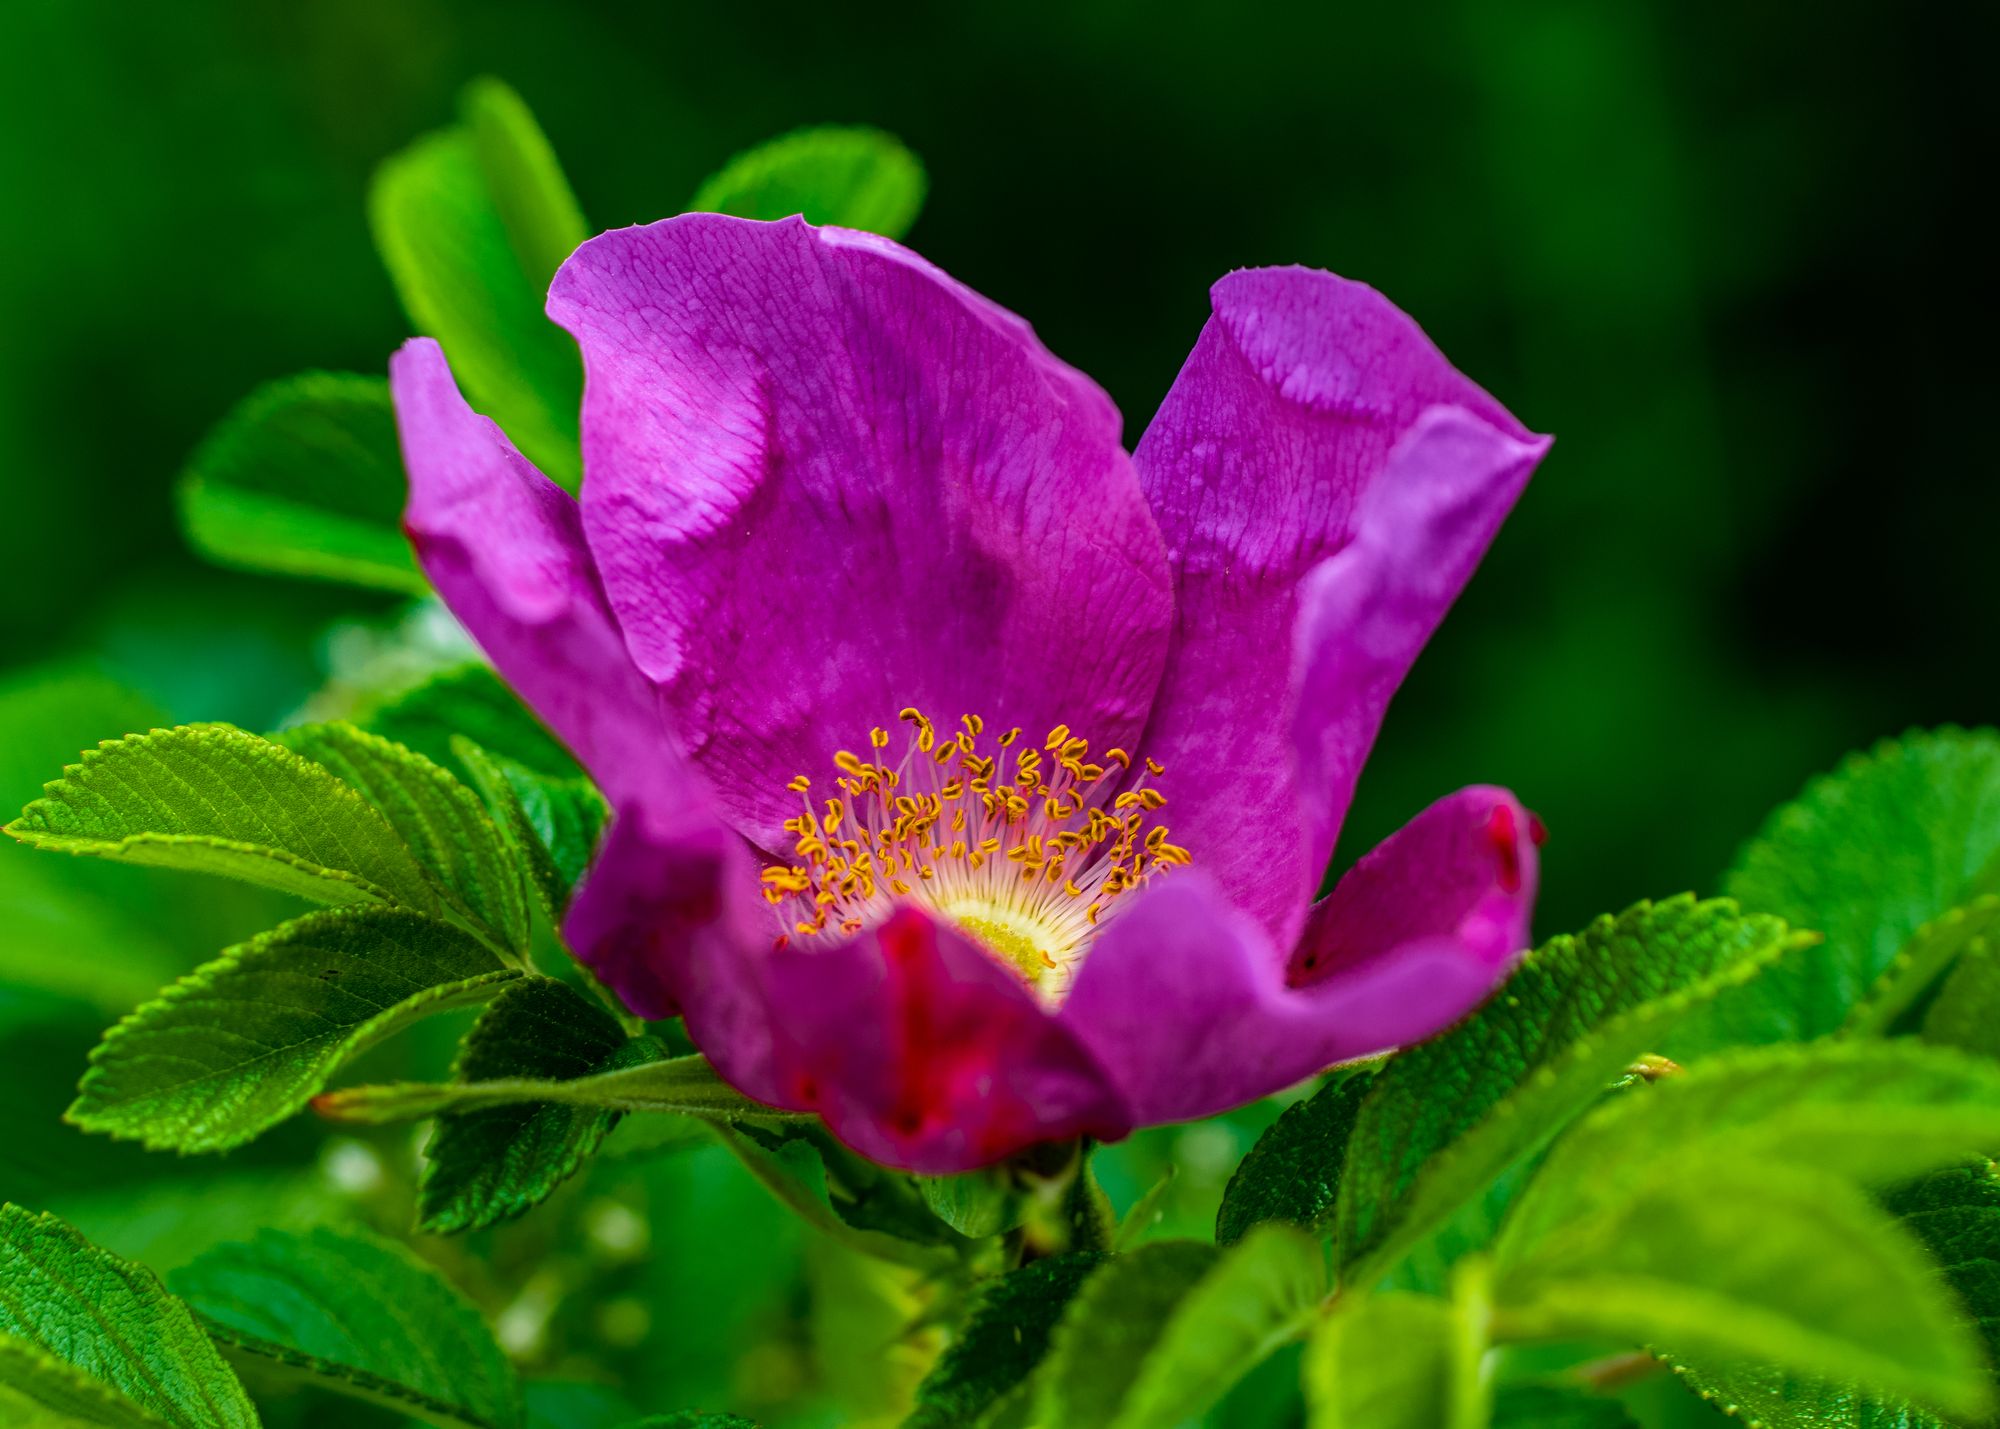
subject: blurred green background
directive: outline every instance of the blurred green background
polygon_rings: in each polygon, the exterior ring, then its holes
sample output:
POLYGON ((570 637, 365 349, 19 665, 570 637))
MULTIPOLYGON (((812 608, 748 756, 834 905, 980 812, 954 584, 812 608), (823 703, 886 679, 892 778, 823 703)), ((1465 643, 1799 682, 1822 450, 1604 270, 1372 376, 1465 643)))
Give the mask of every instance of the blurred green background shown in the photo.
MULTIPOLYGON (((1975 212, 1997 154, 1988 74, 2000 13, 1994 6, 1777 6, 1697 0, 1464 0, 1433 6, 940 5, 889 17, 848 7, 634 5, 546 0, 197 0, 175 5, 7 0, 0 32, 0 450, 6 454, 0 617, 1 796, 17 806, 86 739, 159 718, 272 726, 300 707, 357 638, 336 623, 392 611, 363 593, 214 571, 186 553, 172 512, 171 483, 200 434, 256 383, 311 367, 377 372, 409 329, 371 247, 362 202, 375 164, 450 115, 457 87, 482 72, 511 81, 541 119, 595 227, 670 214, 728 154, 797 124, 865 121, 897 132, 927 161, 933 188, 913 246, 1032 321, 1052 348, 1108 386, 1136 439, 1203 322, 1206 284, 1236 265, 1301 261, 1372 282, 1415 316, 1460 366, 1558 444, 1486 564, 1394 707, 1340 853, 1346 861, 1439 794, 1474 780, 1509 783, 1550 825, 1540 934, 1645 896, 1708 889, 1765 811, 1846 750, 1912 725, 1993 718, 2000 668, 1977 654, 2000 612, 1991 554, 2000 508, 1981 417, 1994 389, 1992 230, 1975 212), (33 722, 57 685, 106 723, 78 737, 71 715, 33 722)), ((747 1362, 629 1323, 587 1332, 647 1353, 657 1393, 721 1396, 761 1377, 787 1384, 794 1232, 718 1160, 672 1158, 638 1190, 593 1185, 562 1214, 603 1219, 636 1196, 693 1210, 671 1233, 689 1258, 604 1249, 634 1276, 685 1273, 715 1313, 680 1317, 738 1345, 759 1324, 779 1338, 747 1362), (752 1234, 763 1271, 701 1250, 728 1226, 752 1234)), ((275 915, 262 895, 162 892, 135 870, 87 871, 147 934, 115 988, 75 976, 35 992, 81 1005, 76 1027, 27 1012, 47 1093, 15 1099, 20 1117, 52 1118, 95 1030, 152 986, 275 915)), ((137 1154, 72 1161, 74 1136, 39 1169, 11 1163, 0 1192, 60 1208, 111 1244, 170 1263, 193 1214, 166 1177, 161 1222, 90 1219, 90 1192, 171 1170, 137 1154)), ((1179 1134, 1193 1229, 1260 1113, 1179 1134)), ((407 1147, 301 1180, 300 1218, 375 1164, 383 1203, 407 1211, 407 1147)), ((0 849, 0 896, 16 919, 82 917, 13 849, 0 849)), ((306 1132, 228 1164, 255 1180, 330 1154, 306 1132)), ((1145 1187, 1145 1147, 1105 1171, 1121 1206, 1145 1187)), ((490 1266, 489 1308, 518 1307, 533 1287, 490 1266)), ((633 1315, 690 1291, 663 1281, 633 1289, 633 1315)), ((239 1232, 238 1202, 204 1188, 206 1213, 239 1232)), ((539 1265, 534 1239, 495 1262, 539 1265)))

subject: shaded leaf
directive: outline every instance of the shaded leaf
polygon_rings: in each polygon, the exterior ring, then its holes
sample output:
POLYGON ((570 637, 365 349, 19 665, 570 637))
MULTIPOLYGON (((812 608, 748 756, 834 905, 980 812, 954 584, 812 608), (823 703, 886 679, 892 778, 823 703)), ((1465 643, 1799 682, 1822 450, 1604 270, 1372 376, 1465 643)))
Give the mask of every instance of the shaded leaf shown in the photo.
POLYGON ((406 311, 420 331, 440 341, 473 408, 494 419, 532 463, 573 492, 579 483, 578 419, 581 397, 581 363, 572 340, 544 316, 543 304, 552 270, 543 271, 549 253, 566 241, 571 249, 587 236, 573 211, 561 212, 562 185, 552 156, 524 107, 500 99, 496 81, 486 81, 466 95, 473 122, 430 134, 382 163, 371 186, 368 208, 374 241, 406 311))
POLYGON ((173 1429, 255 1429, 259 1419, 237 1380, 180 1300, 167 1293, 153 1273, 91 1245, 62 1221, 8 1204, 0 1207, 0 1342, 8 1347, 0 1363, 15 1394, 41 1406, 42 1413, 82 1410, 99 1414, 98 1424, 148 1423, 107 1417, 124 1399, 173 1429), (106 1395, 80 1387, 77 1375, 106 1389, 106 1395), (48 1367, 51 1359, 78 1373, 48 1367))
POLYGON ((226 951, 123 1019, 95 1050, 67 1117, 84 1128, 183 1152, 223 1150, 240 1144, 300 1109, 345 1060, 420 1017, 484 999, 520 974, 500 966, 490 951, 460 930, 397 908, 359 907, 312 913, 226 951))
POLYGON ((1031 1263, 983 1285, 965 1326, 916 1391, 916 1410, 905 1422, 905 1429, 951 1429, 980 1423, 983 1416, 1028 1377, 1046 1354, 1053 1328, 1078 1288, 1107 1259, 1099 1253, 1075 1252, 1031 1263))
POLYGON ((1162 1220, 1164 1204, 1173 1191, 1178 1178, 1179 1166, 1170 1162, 1161 1177, 1133 1203, 1120 1220, 1113 1248, 1121 1252, 1129 1250, 1139 1243, 1162 1220))
POLYGON ((279 741, 339 777, 385 816, 428 874, 447 902, 507 949, 520 954, 528 946, 529 914, 522 872, 478 797, 441 767, 405 747, 349 724, 337 722, 304 726, 283 732, 279 741))
POLYGON ((1034 1422, 1089 1429, 1113 1423, 1126 1393, 1181 1302, 1223 1254, 1214 1247, 1191 1241, 1162 1239, 1107 1262, 1075 1292, 1051 1337, 1049 1352, 1036 1379, 1034 1422))
POLYGON ((488 1429, 513 1429, 523 1421, 521 1392, 512 1367, 475 1309, 437 1271, 400 1246, 359 1233, 317 1229, 303 1236, 265 1229, 249 1242, 218 1246, 172 1274, 171 1285, 199 1314, 210 1333, 229 1345, 308 1374, 326 1388, 444 1425, 488 1429))
POLYGON ((1338 1197, 1339 1255, 1347 1278, 1365 1286, 1486 1188, 1502 1171, 1538 1151, 1572 1118, 1591 1105, 1637 1056, 1654 1048, 1684 1016, 1728 987, 1749 981, 1775 960, 1810 943, 1812 935, 1793 933, 1775 918, 1738 916, 1732 904, 1683 897, 1602 918, 1577 937, 1558 937, 1529 955, 1499 993, 1452 1031, 1390 1059, 1364 1098, 1349 1145, 1338 1197))
POLYGON ((1617 1400, 1566 1386, 1529 1384, 1501 1385, 1495 1393, 1491 1423, 1494 1429, 1642 1429, 1617 1400))
POLYGON ((205 439, 188 463, 177 490, 182 523, 191 544, 212 561, 237 568, 338 581, 419 596, 430 592, 400 525, 407 488, 386 380, 353 374, 311 372, 265 384, 239 403, 205 439))
POLYGON ((915 220, 925 197, 926 177, 917 158, 891 135, 870 128, 826 126, 799 130, 740 153, 701 186, 689 208, 769 221, 801 213, 809 222, 862 229, 894 238, 903 237, 915 220))
POLYGON ((595 786, 585 777, 559 779, 540 774, 522 764, 489 753, 464 738, 454 738, 453 748, 532 877, 545 910, 552 922, 561 919, 573 890, 588 866, 610 812, 595 786))
POLYGON ((539 774, 561 780, 582 774, 574 759, 487 664, 465 663, 438 671, 418 685, 402 691, 354 718, 357 724, 417 752, 476 784, 472 771, 458 759, 454 746, 461 738, 490 753, 522 765, 539 774))
POLYGON ((1318 1233, 1333 1221, 1348 1140, 1373 1077, 1363 1072, 1323 1086, 1312 1096, 1289 1107, 1269 1126, 1234 1172, 1226 1188, 1217 1218, 1216 1237, 1221 1244, 1235 1243, 1255 1224, 1278 1220, 1318 1233))
MULTIPOLYGON (((1920 1031, 1923 1040, 1934 1044, 1955 1047, 1989 1057, 2000 1058, 2000 937, 1995 937, 1995 906, 2000 900, 1981 899, 1966 908, 1967 922, 1975 926, 1971 936, 1964 939, 1960 956, 1922 1016, 1920 1031)), ((1963 925, 1954 932, 1965 932, 1963 925)))
POLYGON ((224 725, 190 725, 106 742, 67 769, 5 831, 30 846, 123 861, 224 874, 329 904, 376 900, 435 914, 438 894, 409 850, 381 814, 325 769, 269 741, 224 725))
POLYGON ((842 1147, 812 1119, 783 1125, 762 1125, 753 1122, 712 1124, 713 1133, 773 1195, 816 1228, 862 1253, 924 1269, 936 1268, 963 1239, 928 1210, 911 1177, 876 1166, 842 1147))
MULTIPOLYGON (((427 1147, 418 1204, 420 1228, 436 1234, 486 1227, 517 1216, 546 1198, 597 1150, 621 1113, 591 1104, 508 1101, 442 1115, 427 1147)), ((519 1079, 567 1082, 659 1057, 658 1045, 648 1038, 630 1039, 614 1018, 566 984, 536 977, 513 986, 494 1001, 468 1035, 453 1070, 456 1080, 466 1083, 519 1079)))
MULTIPOLYGON (((1988 894, 1951 909, 1918 929, 1848 1018, 1843 1030, 1850 1035, 1888 1035, 1924 1004, 1925 997, 1935 991, 1942 995, 1941 980, 1968 956, 1976 958, 1990 947, 1996 932, 2000 932, 2000 895, 1988 894)), ((1954 990, 1954 1000, 1964 1000, 1967 988, 1963 982, 1954 990)), ((1935 998, 1926 1013, 1936 1008, 1935 998)))

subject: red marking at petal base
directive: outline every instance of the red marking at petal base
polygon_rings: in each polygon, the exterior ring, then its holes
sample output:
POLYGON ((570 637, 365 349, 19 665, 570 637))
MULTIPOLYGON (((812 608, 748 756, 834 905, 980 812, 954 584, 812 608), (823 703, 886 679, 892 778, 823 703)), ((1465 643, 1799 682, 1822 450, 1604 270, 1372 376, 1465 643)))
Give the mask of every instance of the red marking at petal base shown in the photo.
POLYGON ((1521 870, 1516 828, 1512 809, 1505 805, 1496 805, 1487 821, 1484 832, 1498 860, 1497 880, 1502 890, 1510 894, 1518 892, 1521 886, 1521 870))
POLYGON ((1544 822, 1531 811, 1529 815, 1529 837, 1534 846, 1540 847, 1546 844, 1548 836, 1548 831, 1544 822))

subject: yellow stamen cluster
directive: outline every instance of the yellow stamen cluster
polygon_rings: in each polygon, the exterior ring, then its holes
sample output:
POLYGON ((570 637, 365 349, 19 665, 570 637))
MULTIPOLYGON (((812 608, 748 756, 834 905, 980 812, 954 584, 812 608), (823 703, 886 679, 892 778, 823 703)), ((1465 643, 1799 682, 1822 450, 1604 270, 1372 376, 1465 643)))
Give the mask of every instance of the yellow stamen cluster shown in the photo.
POLYGON ((1110 747, 1093 762, 1087 741, 1058 724, 1036 748, 1014 727, 982 747, 984 720, 964 715, 955 731, 942 731, 919 710, 906 707, 898 717, 909 729, 906 749, 895 763, 886 762, 890 731, 873 729, 867 758, 843 749, 835 755, 838 794, 815 805, 807 776, 790 781, 804 808, 783 826, 795 837, 795 862, 763 871, 764 893, 781 920, 780 946, 795 936, 852 935, 883 921, 901 900, 919 902, 953 922, 1009 961, 1048 999, 1060 998, 1084 950, 1116 900, 1163 871, 1189 862, 1189 851, 1169 842, 1166 827, 1153 821, 1166 797, 1145 782, 1165 772, 1150 759, 1136 775, 1127 751, 1110 747))

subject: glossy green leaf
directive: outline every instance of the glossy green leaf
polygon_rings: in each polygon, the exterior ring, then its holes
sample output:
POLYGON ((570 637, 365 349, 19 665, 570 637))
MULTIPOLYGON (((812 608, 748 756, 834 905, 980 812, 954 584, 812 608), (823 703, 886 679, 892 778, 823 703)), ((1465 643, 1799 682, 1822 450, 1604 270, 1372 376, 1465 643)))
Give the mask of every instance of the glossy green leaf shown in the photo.
POLYGON ((409 847, 448 905, 501 946, 517 954, 526 950, 529 932, 529 910, 522 868, 476 794, 438 765, 401 745, 348 723, 313 724, 285 731, 278 740, 335 775, 379 810, 409 847))
POLYGON ((532 878, 543 907, 552 922, 559 921, 596 848, 610 810, 587 777, 556 778, 539 773, 519 763, 490 753, 460 737, 452 746, 532 878))
POLYGON ((66 770, 5 830, 23 843, 49 850, 232 876, 325 903, 388 902, 433 914, 440 908, 437 893, 416 859, 381 814, 327 770, 267 740, 224 725, 190 725, 106 742, 66 770))
POLYGON ((497 421, 521 452, 551 478, 574 491, 579 483, 578 426, 582 370, 574 343, 543 314, 552 252, 572 249, 587 236, 546 143, 523 107, 502 97, 496 82, 484 81, 466 95, 471 122, 428 135, 381 164, 370 190, 369 215, 375 243, 406 311, 419 329, 440 342, 472 407, 497 421))
POLYGON ((1317 1233, 1333 1221, 1347 1144, 1372 1081, 1371 1074, 1361 1073, 1333 1082, 1285 1110, 1258 1140, 1230 1178, 1217 1218, 1216 1237, 1220 1244, 1235 1243, 1254 1225, 1278 1220, 1317 1233))
MULTIPOLYGON (((592 1156, 621 1114, 598 1104, 510 1099, 442 1115, 428 1146, 419 1195, 419 1225, 434 1234, 484 1228, 518 1216, 543 1200, 592 1156)), ((533 978, 506 990, 483 1014, 462 1047, 453 1071, 456 1080, 469 1085, 499 1080, 569 1082, 658 1057, 651 1039, 630 1039, 612 1016, 569 986, 548 978, 533 978)))
MULTIPOLYGON (((2000 895, 1988 894, 1949 910, 1919 928, 1850 1015, 1843 1030, 1850 1035, 1889 1035, 1920 1008, 1933 992, 1942 993, 1942 983, 1964 958, 1981 956, 2000 932, 2000 895)), ((1956 1000, 1964 998, 1965 986, 1962 982, 1954 994, 1956 1000)))
MULTIPOLYGON (((1937 1172, 1899 1188, 1885 1198, 1885 1204, 1932 1254, 1985 1340, 1989 1365, 2000 1364, 2000 1192, 2000 1169, 1985 1160, 1937 1172)), ((1873 1400, 1836 1381, 1806 1379, 1763 1366, 1683 1362, 1674 1366, 1685 1384, 1738 1418, 1774 1429, 1945 1429, 1936 1417, 1903 1402, 1873 1400)))
POLYGON ((1729 1016, 1740 1040, 1804 1040, 1836 1030, 1892 966, 1924 925, 1982 894, 2000 892, 2000 737, 1989 730, 1967 731, 1946 728, 1884 742, 1811 782, 1797 800, 1776 810, 1726 881, 1725 892, 1750 910, 1770 913, 1827 935, 1823 945, 1719 1004, 1715 1016, 1729 1016))
POLYGON ((1884 1187, 1964 1158, 1986 1146, 2000 1147, 2000 1064, 1903 1039, 1779 1046, 1730 1053, 1603 1105, 1573 1127, 1554 1148, 1510 1218, 1502 1244, 1516 1255, 1679 1161, 1795 1164, 1825 1170, 1867 1186, 1884 1187))
POLYGON ((237 568, 337 581, 415 595, 430 592, 400 525, 407 489, 387 385, 383 379, 352 374, 311 372, 265 384, 246 398, 217 425, 191 458, 177 491, 182 523, 191 544, 210 560, 237 568))
POLYGON ((100 1415, 94 1422, 110 1425, 149 1422, 108 1417, 123 1399, 172 1429, 255 1429, 259 1420, 240 1384, 188 1311, 148 1270, 91 1245, 62 1221, 8 1204, 0 1207, 0 1345, 9 1346, 0 1363, 15 1396, 40 1405, 36 1413, 82 1410, 100 1415), (48 1368, 48 1359, 68 1366, 75 1374, 48 1368), (78 1377, 102 1387, 105 1393, 80 1387, 78 1377))
POLYGON ((960 1234, 974 1239, 1000 1234, 1021 1224, 1029 1212, 1023 1192, 1006 1167, 955 1175, 916 1177, 916 1185, 931 1213, 960 1234))
POLYGON ((67 1118, 86 1129, 182 1152, 217 1151, 237 1146, 302 1108, 340 1066, 362 1050, 423 1016, 482 1000, 518 976, 466 932, 403 910, 365 906, 312 913, 226 951, 120 1021, 95 1050, 67 1118))
POLYGON ((172 1274, 170 1284, 195 1310, 210 1333, 228 1345, 307 1374, 323 1387, 440 1425, 480 1429, 517 1429, 523 1417, 520 1387, 512 1367, 477 1312, 436 1270, 402 1247, 364 1234, 320 1229, 301 1235, 264 1229, 251 1241, 218 1246, 172 1274))
POLYGON ((1376 1077, 1357 1116, 1342 1176, 1337 1214, 1344 1278, 1364 1287, 1485 1189, 1505 1170, 1534 1154, 1595 1100, 1636 1057, 1655 1048, 1681 1019, 1723 990, 1759 976, 1770 963, 1811 943, 1772 917, 1740 916, 1727 901, 1699 903, 1685 896, 1601 919, 1579 936, 1557 938, 1529 955, 1501 992, 1449 1033, 1394 1057, 1376 1077))
POLYGON ((809 222, 867 230, 900 239, 917 218, 926 192, 926 178, 919 160, 893 136, 871 128, 830 126, 804 129, 774 139, 738 155, 703 184, 689 206, 692 210, 724 213, 770 221, 801 213, 809 222))
POLYGON ((1621 1339, 1685 1361, 1728 1365, 1761 1364, 1796 1375, 1838 1378, 1875 1394, 1906 1398, 1976 1418, 1992 1406, 1983 1351, 1920 1242, 1890 1214, 1842 1179, 1797 1167, 1674 1157, 1635 1191, 1538 1239, 1502 1245, 1496 1288, 1496 1339, 1621 1339))
POLYGON ((905 1422, 904 1429, 952 1429, 981 1424, 987 1414, 1024 1383, 1047 1352, 1052 1331, 1072 1297, 1106 1257, 1093 1253, 1071 1253, 1028 1264, 983 1285, 963 1328, 916 1391, 916 1410, 905 1422))

